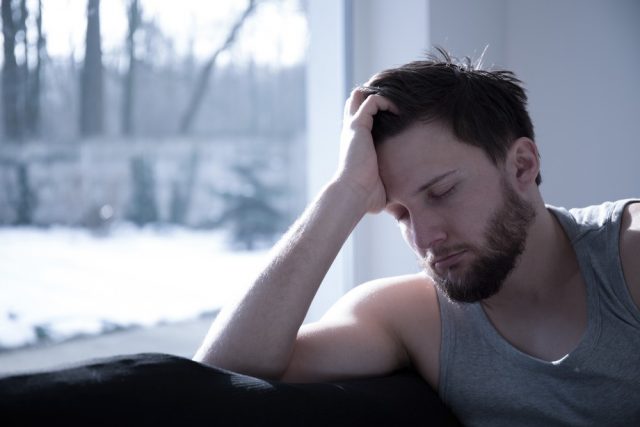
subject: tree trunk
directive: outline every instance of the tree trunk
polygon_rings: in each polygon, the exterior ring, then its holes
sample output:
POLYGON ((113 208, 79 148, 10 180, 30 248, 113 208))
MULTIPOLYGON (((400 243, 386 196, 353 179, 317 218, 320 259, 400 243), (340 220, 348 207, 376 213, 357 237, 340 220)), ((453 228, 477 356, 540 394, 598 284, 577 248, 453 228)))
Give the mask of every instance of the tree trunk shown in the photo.
POLYGON ((36 26, 37 34, 35 62, 32 70, 29 74, 29 78, 28 91, 26 101, 26 122, 27 130, 31 136, 39 136, 41 128, 41 87, 42 65, 45 55, 45 39, 42 30, 42 0, 38 0, 38 13, 36 17, 36 26))
MULTIPOLYGON (((42 0, 38 0, 38 13, 36 16, 36 30, 37 34, 36 47, 36 53, 34 56, 35 63, 30 67, 25 62, 26 70, 25 122, 25 129, 29 136, 40 136, 40 118, 41 114, 40 103, 40 99, 42 75, 42 64, 44 60, 45 52, 45 43, 44 36, 42 32, 42 0)), ((25 44, 25 57, 28 48, 25 44)))
POLYGON ((16 24, 17 34, 16 40, 21 46, 23 54, 22 64, 18 63, 19 78, 18 99, 18 105, 21 131, 23 138, 27 136, 27 126, 28 118, 27 114, 29 75, 29 47, 27 35, 27 27, 26 23, 28 13, 26 0, 20 0, 19 7, 19 12, 16 24))
POLYGON ((102 134, 103 130, 103 72, 100 29, 100 14, 99 12, 100 0, 89 0, 87 8, 87 23, 84 65, 81 78, 80 121, 80 134, 84 137, 96 136, 102 134))
POLYGON ((2 93, 4 129, 7 139, 12 140, 19 140, 23 138, 19 105, 20 78, 15 53, 15 45, 16 27, 13 18, 13 12, 11 0, 1 0, 2 27, 4 42, 4 57, 2 77, 2 93))
POLYGON ((203 97, 207 89, 209 80, 214 66, 217 60, 218 56, 232 45, 240 28, 255 8, 255 0, 250 0, 244 12, 232 27, 225 41, 221 47, 215 51, 211 58, 206 62, 202 69, 196 84, 193 89, 190 99, 185 112, 180 122, 179 134, 187 134, 191 129, 194 120, 200 107, 203 97))
POLYGON ((135 35, 140 25, 141 17, 140 5, 138 0, 130 0, 128 8, 128 28, 127 41, 128 67, 124 78, 122 112, 122 134, 128 136, 134 132, 133 125, 133 115, 135 103, 136 61, 136 54, 135 35))

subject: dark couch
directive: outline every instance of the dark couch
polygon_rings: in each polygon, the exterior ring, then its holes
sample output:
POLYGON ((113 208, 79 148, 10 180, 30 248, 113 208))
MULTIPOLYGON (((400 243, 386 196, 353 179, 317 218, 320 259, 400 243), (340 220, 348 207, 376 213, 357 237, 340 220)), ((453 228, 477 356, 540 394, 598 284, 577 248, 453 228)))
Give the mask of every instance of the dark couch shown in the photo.
POLYGON ((0 377, 0 424, 4 426, 51 425, 75 425, 98 426, 144 425, 277 426, 281 425, 356 426, 459 425, 429 386, 413 372, 406 371, 385 377, 344 381, 331 383, 291 384, 263 380, 210 367, 187 359, 165 354, 139 354, 94 360, 82 364, 45 372, 0 377))

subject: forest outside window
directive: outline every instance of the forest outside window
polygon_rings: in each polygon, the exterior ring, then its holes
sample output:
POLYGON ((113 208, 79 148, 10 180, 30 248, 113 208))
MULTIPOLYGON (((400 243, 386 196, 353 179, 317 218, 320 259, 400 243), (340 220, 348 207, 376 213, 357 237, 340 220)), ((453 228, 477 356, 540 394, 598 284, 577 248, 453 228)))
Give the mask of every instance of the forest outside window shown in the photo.
POLYGON ((113 332, 206 317, 211 318, 236 289, 257 274, 268 249, 305 206, 305 58, 308 33, 303 0, 196 1, 122 0, 2 0, 0 136, 0 358, 30 348, 50 348, 52 344, 113 332))

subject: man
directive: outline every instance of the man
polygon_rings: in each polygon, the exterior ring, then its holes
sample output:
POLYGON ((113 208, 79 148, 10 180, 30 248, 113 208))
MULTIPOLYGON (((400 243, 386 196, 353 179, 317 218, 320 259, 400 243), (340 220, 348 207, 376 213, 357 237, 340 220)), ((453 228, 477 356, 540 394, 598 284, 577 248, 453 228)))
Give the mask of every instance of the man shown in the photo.
POLYGON ((409 365, 416 369, 466 425, 632 425, 640 422, 640 203, 629 200, 573 211, 546 206, 540 194, 539 157, 521 83, 510 71, 482 71, 442 54, 382 72, 352 93, 346 105, 339 167, 332 179, 273 251, 270 263, 242 297, 222 310, 194 359, 245 374, 294 382, 330 380, 381 375, 409 365), (404 237, 424 266, 424 273, 376 280, 356 287, 333 306, 320 321, 300 327, 316 290, 340 248, 363 215, 385 210, 396 218, 404 237))

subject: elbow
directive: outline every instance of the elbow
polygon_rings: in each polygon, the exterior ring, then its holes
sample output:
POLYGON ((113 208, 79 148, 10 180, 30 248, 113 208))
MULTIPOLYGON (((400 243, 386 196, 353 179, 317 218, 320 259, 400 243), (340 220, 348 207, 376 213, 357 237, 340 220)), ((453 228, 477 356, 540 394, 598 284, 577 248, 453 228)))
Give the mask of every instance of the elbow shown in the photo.
POLYGON ((215 368, 267 380, 282 381, 285 377, 287 370, 287 366, 279 366, 275 364, 265 363, 257 363, 253 361, 250 363, 244 363, 236 358, 226 358, 209 351, 199 349, 192 358, 193 361, 215 368))

